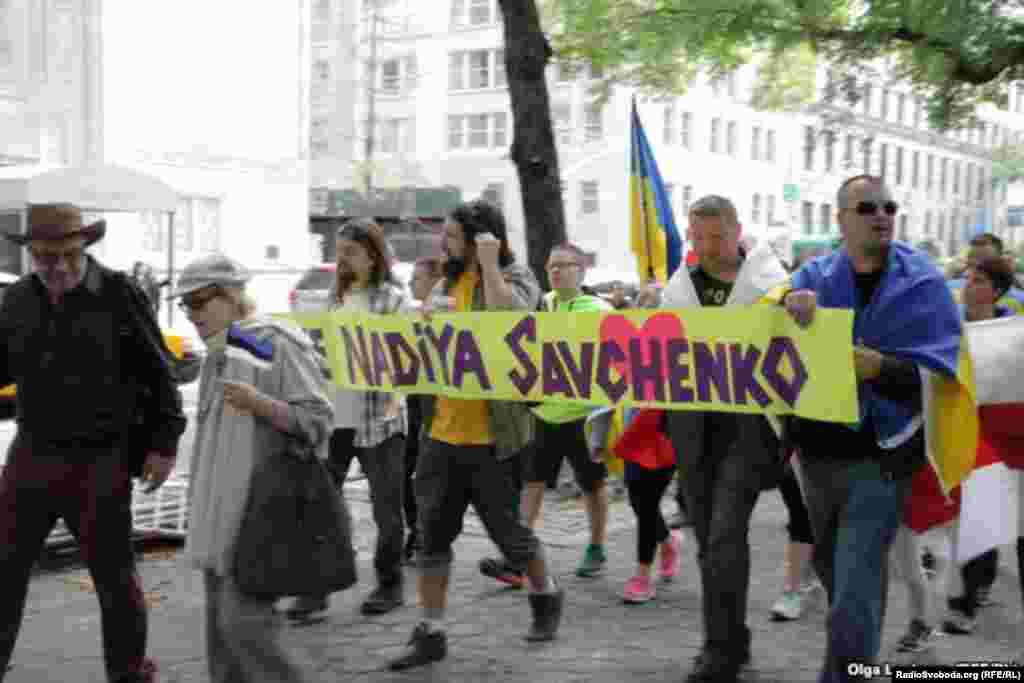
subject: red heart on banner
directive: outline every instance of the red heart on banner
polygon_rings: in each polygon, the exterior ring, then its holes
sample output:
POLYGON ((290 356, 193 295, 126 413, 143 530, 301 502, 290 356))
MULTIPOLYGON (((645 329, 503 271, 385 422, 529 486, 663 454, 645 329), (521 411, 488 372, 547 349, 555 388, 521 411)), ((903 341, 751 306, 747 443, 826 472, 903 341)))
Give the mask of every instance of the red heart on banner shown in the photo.
MULTIPOLYGON (((650 339, 660 342, 663 369, 668 366, 667 341, 684 337, 684 328, 679 317, 670 313, 657 313, 647 319, 639 329, 627 317, 620 315, 606 316, 602 321, 599 332, 601 343, 611 341, 616 343, 628 358, 631 339, 640 339, 641 357, 644 363, 650 363, 650 339)), ((631 382, 631 367, 628 360, 613 362, 612 368, 622 377, 631 382)), ((653 387, 649 384, 644 385, 644 399, 654 399, 653 387)))

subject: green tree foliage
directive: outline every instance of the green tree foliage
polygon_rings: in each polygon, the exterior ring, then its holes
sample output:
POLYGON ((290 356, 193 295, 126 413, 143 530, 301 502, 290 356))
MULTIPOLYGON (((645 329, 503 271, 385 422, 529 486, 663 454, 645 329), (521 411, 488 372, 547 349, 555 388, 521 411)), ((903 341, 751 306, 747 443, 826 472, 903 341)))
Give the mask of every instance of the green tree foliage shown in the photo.
POLYGON ((929 103, 929 121, 939 129, 970 125, 976 106, 984 101, 1005 104, 1006 83, 1024 78, 1024 19, 1015 0, 753 0, 547 0, 546 12, 556 52, 561 59, 588 61, 607 70, 609 83, 624 82, 661 94, 683 94, 698 67, 722 74, 756 58, 761 62, 761 82, 755 90, 755 104, 767 109, 791 109, 814 96, 808 89, 809 54, 826 61, 843 73, 853 73, 871 63, 889 59, 896 78, 908 79, 929 103))

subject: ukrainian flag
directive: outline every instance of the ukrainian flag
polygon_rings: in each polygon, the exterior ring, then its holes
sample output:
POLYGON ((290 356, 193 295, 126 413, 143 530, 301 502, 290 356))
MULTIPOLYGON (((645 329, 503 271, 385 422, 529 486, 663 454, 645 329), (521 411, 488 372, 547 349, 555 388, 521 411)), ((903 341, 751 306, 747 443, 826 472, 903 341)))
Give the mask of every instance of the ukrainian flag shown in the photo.
POLYGON ((631 132, 630 225, 631 247, 637 259, 638 271, 641 281, 646 282, 653 279, 663 283, 667 282, 682 261, 682 242, 675 224, 670 202, 637 111, 635 99, 632 104, 631 132))

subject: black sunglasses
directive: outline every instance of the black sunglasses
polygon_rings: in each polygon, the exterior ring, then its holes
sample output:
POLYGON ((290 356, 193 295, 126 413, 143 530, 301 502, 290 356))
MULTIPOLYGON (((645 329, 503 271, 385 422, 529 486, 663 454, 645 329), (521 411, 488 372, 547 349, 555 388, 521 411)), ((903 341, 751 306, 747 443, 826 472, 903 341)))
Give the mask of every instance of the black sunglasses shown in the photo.
POLYGON ((867 216, 874 215, 880 207, 886 215, 893 216, 899 211, 899 205, 893 201, 889 201, 879 204, 878 202, 866 201, 861 201, 852 208, 858 215, 867 216))

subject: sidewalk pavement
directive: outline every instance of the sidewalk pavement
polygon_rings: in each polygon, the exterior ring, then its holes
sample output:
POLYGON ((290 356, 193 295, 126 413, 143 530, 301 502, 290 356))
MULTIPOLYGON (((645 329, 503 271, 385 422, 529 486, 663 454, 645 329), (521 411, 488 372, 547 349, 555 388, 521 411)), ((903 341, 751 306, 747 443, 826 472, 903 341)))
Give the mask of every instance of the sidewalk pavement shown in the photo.
MULTIPOLYGON (((572 573, 589 537, 581 502, 548 498, 541 537, 548 545, 549 560, 569 594, 560 637, 553 643, 530 645, 522 640, 530 619, 525 592, 502 588, 477 573, 477 560, 496 551, 473 514, 468 516, 465 533, 457 543, 448 620, 449 654, 445 662, 398 675, 382 670, 405 643, 420 614, 415 606, 415 570, 407 570, 407 607, 389 615, 372 619, 358 615, 359 602, 373 586, 371 559, 374 533, 364 481, 345 486, 356 524, 361 573, 358 587, 335 596, 326 622, 285 629, 285 642, 307 660, 324 681, 412 682, 421 681, 595 682, 665 683, 682 681, 702 643, 699 583, 693 546, 684 546, 681 574, 675 583, 661 586, 656 602, 640 606, 623 605, 619 598, 623 585, 635 569, 635 539, 632 512, 624 501, 613 503, 608 546, 610 567, 603 578, 582 580, 572 573)), ((74 562, 69 566, 38 570, 32 581, 25 619, 6 683, 103 683, 99 612, 86 570, 74 562)), ((786 513, 777 492, 764 493, 755 513, 751 537, 753 565, 748 624, 753 632, 753 661, 743 680, 754 682, 801 683, 815 681, 824 651, 824 612, 820 606, 798 622, 773 623, 768 614, 781 586, 786 513)), ((203 591, 200 574, 185 567, 179 549, 143 551, 140 567, 150 606, 150 653, 158 662, 164 683, 198 683, 208 680, 204 657, 203 591)), ((933 653, 920 661, 1019 661, 1024 635, 1014 549, 1007 547, 993 595, 996 605, 983 611, 976 635, 939 637, 933 653)), ((906 589, 894 583, 884 641, 888 653, 907 627, 906 589)), ((673 509, 667 496, 664 508, 673 509)))

